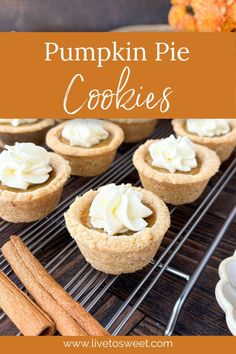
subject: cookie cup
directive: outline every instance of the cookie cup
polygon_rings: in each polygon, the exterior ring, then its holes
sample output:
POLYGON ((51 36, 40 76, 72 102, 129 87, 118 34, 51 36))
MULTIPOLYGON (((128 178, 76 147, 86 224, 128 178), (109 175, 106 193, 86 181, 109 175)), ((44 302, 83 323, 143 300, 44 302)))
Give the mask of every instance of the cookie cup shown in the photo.
POLYGON ((50 165, 52 168, 55 175, 49 183, 41 187, 38 184, 37 189, 30 191, 18 191, 16 192, 5 189, 0 189, 0 217, 5 220, 13 223, 32 222, 40 219, 51 213, 56 207, 60 199, 63 187, 70 175, 70 167, 67 161, 60 156, 50 152, 50 165))
POLYGON ((0 146, 2 149, 7 145, 13 145, 17 142, 31 142, 37 145, 41 145, 45 144, 45 137, 47 132, 54 124, 54 120, 50 119, 40 119, 34 123, 21 125, 17 127, 14 127, 9 124, 0 124, 0 146))
POLYGON ((50 130, 47 134, 46 139, 46 144, 55 152, 59 154, 65 158, 69 163, 71 167, 71 174, 78 176, 91 177, 99 175, 103 173, 108 170, 112 163, 115 157, 118 147, 122 144, 124 137, 123 131, 120 127, 115 124, 111 122, 104 121, 103 126, 108 131, 111 136, 111 138, 107 144, 100 147, 83 148, 83 147, 72 146, 63 142, 60 137, 61 137, 61 133, 64 127, 67 123, 66 122, 58 125, 50 130))
POLYGON ((210 178, 217 173, 220 165, 220 160, 216 153, 206 147, 200 145, 194 144, 198 162, 200 165, 199 170, 196 174, 186 173, 171 173, 158 171, 149 164, 146 160, 149 146, 157 140, 148 140, 145 144, 141 145, 134 153, 133 160, 134 165, 138 171, 140 179, 144 188, 151 191, 168 204, 179 205, 193 202, 202 194, 210 178))
POLYGON ((215 137, 201 137, 196 134, 191 133, 187 131, 186 124, 186 119, 173 119, 172 124, 173 128, 177 136, 186 136, 190 138, 194 143, 202 145, 207 147, 215 151, 220 158, 221 162, 222 162, 228 159, 233 151, 236 145, 236 120, 232 120, 229 124, 231 129, 229 133, 221 136, 215 137))
POLYGON ((144 191, 140 188, 134 188, 143 192, 143 197, 142 202, 149 207, 153 212, 154 222, 151 227, 146 227, 143 231, 137 232, 130 235, 110 236, 106 233, 92 229, 86 224, 84 216, 88 211, 94 198, 98 192, 93 190, 86 193, 81 197, 78 197, 65 214, 66 226, 71 235, 75 240, 80 250, 87 262, 91 264, 94 268, 105 273, 110 274, 132 273, 142 268, 148 264, 156 254, 164 235, 170 226, 170 217, 168 209, 164 203, 155 195, 149 191, 144 191))
POLYGON ((154 130, 157 123, 158 119, 115 119, 114 122, 121 127, 124 132, 124 142, 127 143, 133 143, 141 141, 143 139, 148 137, 153 131, 154 130))

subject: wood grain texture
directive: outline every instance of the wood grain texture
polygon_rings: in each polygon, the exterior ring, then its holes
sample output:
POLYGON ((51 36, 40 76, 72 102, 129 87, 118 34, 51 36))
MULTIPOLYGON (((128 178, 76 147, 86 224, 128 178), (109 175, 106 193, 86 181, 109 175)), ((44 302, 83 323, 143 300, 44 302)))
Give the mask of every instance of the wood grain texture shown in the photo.
MULTIPOLYGON (((218 278, 218 266, 223 259, 232 255, 236 247, 236 220, 231 225, 202 275, 190 295, 183 308, 174 333, 176 335, 230 335, 225 323, 224 316, 215 299, 214 291, 218 278)), ((186 282, 169 273, 165 272, 153 288, 123 329, 121 334, 130 335, 162 335, 175 302, 183 289, 186 282)), ((189 274, 193 272, 233 207, 236 203, 236 176, 234 176, 189 238, 171 264, 175 268, 189 274)), ((152 266, 149 265, 142 270, 133 274, 119 276, 105 295, 100 299, 90 312, 105 326, 147 273, 152 266)), ((200 200, 188 205, 179 206, 172 215, 172 225, 164 239, 156 257, 158 258, 174 237, 195 211, 201 199, 204 198, 219 177, 219 175, 212 179, 200 200)), ((72 294, 82 301, 104 276, 104 281, 99 288, 100 290, 112 279, 111 275, 107 277, 89 267, 87 267, 74 284, 67 290, 72 291, 74 285, 78 285, 72 294), (85 292, 83 289, 89 285, 85 292)), ((63 287, 87 264, 76 247, 75 249, 52 274, 63 287)), ((41 247, 36 254, 37 258, 45 265, 69 243, 74 244, 65 228, 45 246, 41 247)), ((89 179, 73 177, 66 187, 63 193, 63 199, 82 185, 89 179)), ((0 334, 14 334, 18 332, 8 319, 4 319, 0 324, 0 334)), ((0 234, 0 246, 9 238, 10 234, 22 229, 24 225, 8 226, 8 228, 0 234)), ((137 181, 137 173, 133 172, 124 181, 133 183, 137 181)), ((145 288, 144 286, 127 308, 125 314, 129 312, 133 304, 145 288)), ((123 145, 119 151, 120 156, 130 147, 123 145)), ((153 280, 158 271, 156 269, 147 284, 153 280)), ((221 166, 223 171, 230 161, 221 166)), ((89 305, 96 294, 84 305, 89 305)), ((58 261, 63 259, 64 254, 59 257, 58 261)), ((11 277, 18 283, 15 276, 11 277)), ((169 124, 165 122, 160 124, 169 124)))

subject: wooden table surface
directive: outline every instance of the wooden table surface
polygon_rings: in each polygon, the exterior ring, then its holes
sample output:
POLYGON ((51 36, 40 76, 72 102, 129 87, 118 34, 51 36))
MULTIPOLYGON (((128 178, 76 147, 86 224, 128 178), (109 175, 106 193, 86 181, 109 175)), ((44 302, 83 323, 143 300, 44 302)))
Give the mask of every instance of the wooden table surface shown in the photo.
MULTIPOLYGON (((214 294, 215 286, 218 280, 218 265, 225 258, 232 255, 236 247, 236 224, 234 220, 186 302, 182 311, 175 329, 174 335, 230 335, 225 323, 224 314, 217 304, 214 294)), ((172 308, 184 285, 184 281, 169 273, 165 272, 161 279, 153 288, 120 333, 126 335, 163 335, 172 308)), ((234 176, 213 205, 172 262, 171 266, 186 273, 191 274, 214 238, 226 218, 236 203, 236 176, 234 176)), ((123 275, 116 280, 110 289, 93 309, 92 314, 105 326, 111 317, 126 299, 150 268, 150 265, 142 270, 133 274, 123 275)), ((183 225, 189 219, 199 202, 178 207, 172 215, 172 224, 163 241, 157 256, 163 251, 183 225)), ((84 266, 85 262, 78 249, 52 274, 63 286, 84 266)), ((49 260, 71 241, 71 239, 65 228, 59 235, 36 253, 37 258, 45 265, 49 260)), ((66 187, 63 194, 64 198, 85 183, 86 179, 74 177, 66 187)), ((0 335, 15 335, 18 331, 6 317, 0 324, 0 335)), ((12 225, 0 234, 0 247, 8 238, 11 233, 15 233, 25 227, 24 225, 12 225)), ((137 173, 132 173, 126 181, 137 181, 137 173)), ((206 190, 202 198, 207 194, 214 182, 215 178, 213 178, 206 190)), ((120 151, 120 155, 129 148, 123 146, 120 151)), ((76 293, 82 290, 83 284, 76 293)), ((165 121, 160 124, 170 124, 165 121)), ((223 165, 224 169, 228 162, 223 165)), ((153 273, 152 279, 157 272, 153 273)), ((126 310, 127 314, 131 307, 126 310)))

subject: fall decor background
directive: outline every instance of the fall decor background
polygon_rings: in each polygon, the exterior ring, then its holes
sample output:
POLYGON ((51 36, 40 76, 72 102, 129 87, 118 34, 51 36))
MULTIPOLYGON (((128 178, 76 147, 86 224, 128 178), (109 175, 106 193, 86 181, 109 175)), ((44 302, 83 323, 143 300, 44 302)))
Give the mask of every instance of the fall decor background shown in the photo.
POLYGON ((196 32, 194 31, 205 32, 230 32, 236 30, 236 0, 171 0, 172 6, 169 12, 169 24, 175 29, 181 31, 196 32))

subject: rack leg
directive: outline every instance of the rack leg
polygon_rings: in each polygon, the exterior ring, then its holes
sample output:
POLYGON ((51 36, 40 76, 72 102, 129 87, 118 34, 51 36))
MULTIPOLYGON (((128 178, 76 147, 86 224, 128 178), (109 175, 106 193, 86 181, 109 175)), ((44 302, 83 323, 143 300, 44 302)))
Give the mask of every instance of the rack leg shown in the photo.
POLYGON ((176 302, 174 306, 167 326, 165 331, 165 335, 168 336, 172 335, 180 313, 185 302, 187 298, 201 274, 205 268, 214 252, 220 242, 224 236, 225 233, 233 220, 236 216, 236 206, 235 206, 219 231, 211 245, 207 251, 196 269, 185 286, 181 294, 176 302))

